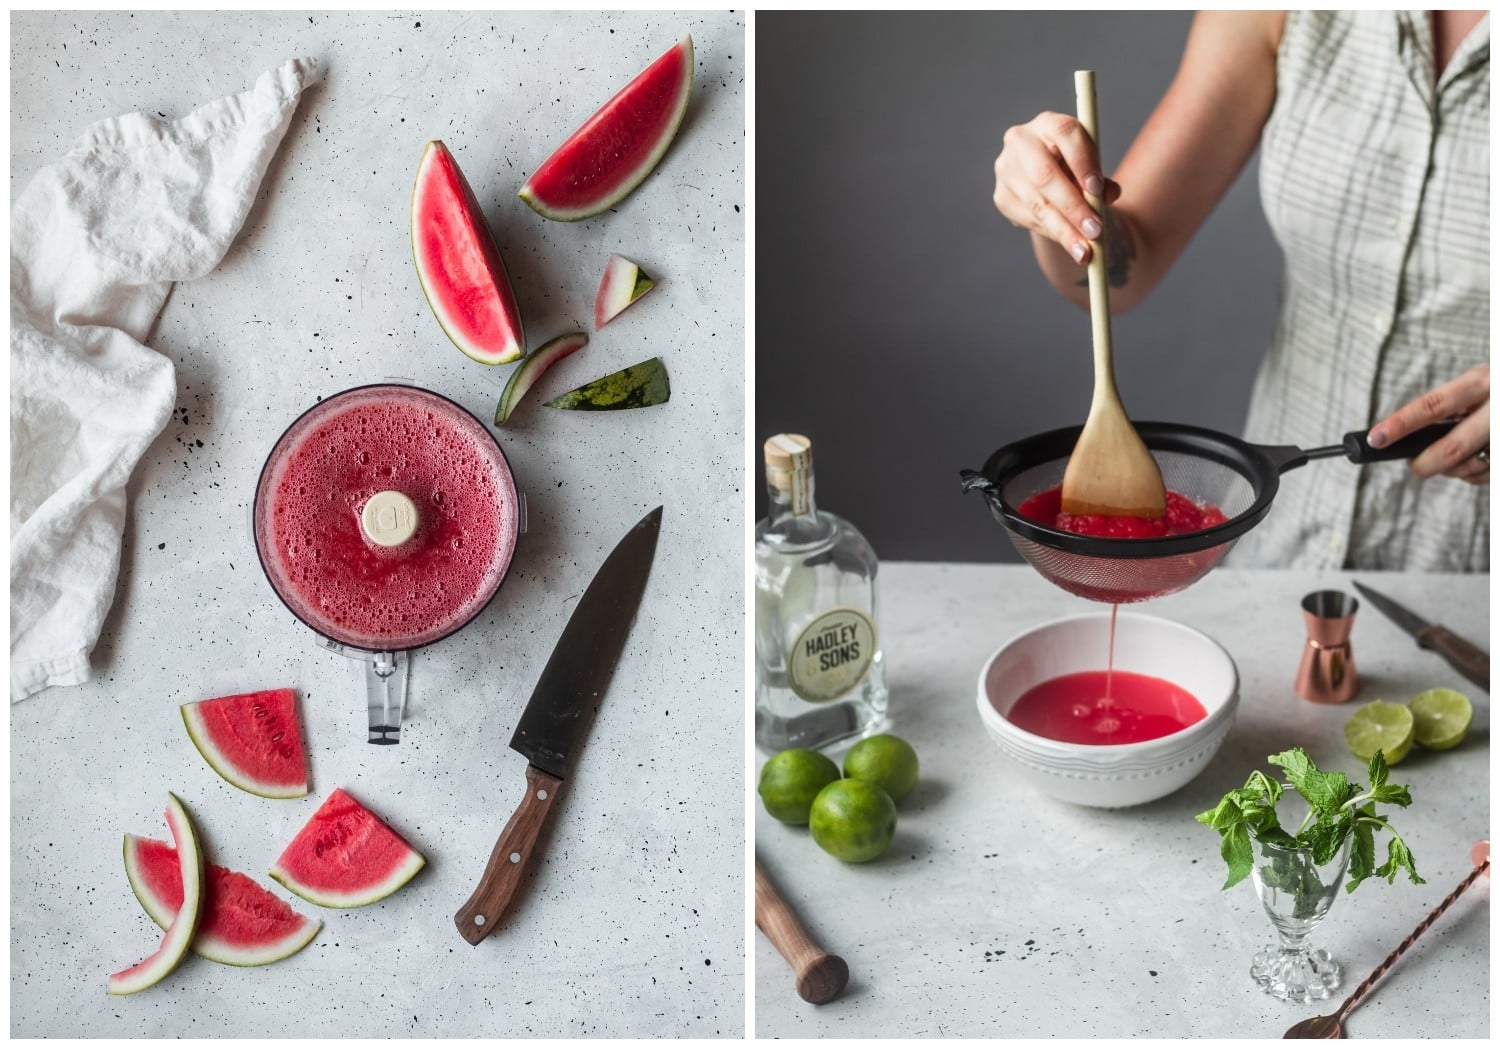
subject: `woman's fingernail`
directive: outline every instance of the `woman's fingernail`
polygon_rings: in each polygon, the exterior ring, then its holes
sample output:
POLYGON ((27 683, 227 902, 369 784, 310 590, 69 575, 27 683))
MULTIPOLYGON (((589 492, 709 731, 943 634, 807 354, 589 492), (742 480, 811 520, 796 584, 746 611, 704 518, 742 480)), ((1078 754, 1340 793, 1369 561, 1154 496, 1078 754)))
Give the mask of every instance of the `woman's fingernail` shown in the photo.
POLYGON ((1376 449, 1385 447, 1389 442, 1388 433, 1383 429, 1378 427, 1369 431, 1366 439, 1369 446, 1376 449))
POLYGON ((1085 254, 1087 249, 1083 243, 1076 243, 1071 247, 1070 252, 1077 263, 1081 264, 1084 262, 1085 254))
POLYGON ((1084 181, 1084 189, 1089 194, 1098 197, 1103 195, 1104 191, 1104 185, 1102 179, 1097 175, 1088 175, 1084 181))
POLYGON ((1084 220, 1082 224, 1082 230, 1086 236, 1093 240, 1098 238, 1102 232, 1102 224, 1096 219, 1091 217, 1084 220))

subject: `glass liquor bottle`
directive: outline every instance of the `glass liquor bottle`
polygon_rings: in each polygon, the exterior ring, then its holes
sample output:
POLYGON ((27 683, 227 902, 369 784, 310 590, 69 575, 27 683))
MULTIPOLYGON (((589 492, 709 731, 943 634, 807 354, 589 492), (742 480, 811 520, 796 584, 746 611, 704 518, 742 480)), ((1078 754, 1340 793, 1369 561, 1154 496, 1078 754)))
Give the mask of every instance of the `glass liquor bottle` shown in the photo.
POLYGON ((873 734, 886 726, 887 686, 876 624, 876 556, 867 541, 851 523, 814 507, 811 443, 804 435, 780 434, 765 441, 764 452, 770 506, 767 518, 757 523, 755 539, 756 671, 756 742, 769 753, 792 747, 816 748, 873 734))

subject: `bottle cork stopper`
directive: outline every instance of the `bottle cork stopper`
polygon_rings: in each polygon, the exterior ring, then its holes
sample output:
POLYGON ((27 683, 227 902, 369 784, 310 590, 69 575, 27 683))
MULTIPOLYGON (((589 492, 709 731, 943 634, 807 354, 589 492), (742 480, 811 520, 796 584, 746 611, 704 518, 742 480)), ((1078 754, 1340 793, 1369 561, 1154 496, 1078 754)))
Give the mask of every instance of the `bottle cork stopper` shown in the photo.
POLYGON ((782 433, 771 437, 764 443, 763 451, 765 463, 768 469, 786 471, 805 469, 811 464, 811 441, 806 437, 799 434, 782 433))
POLYGON ((366 503, 361 513, 361 526, 366 537, 380 546, 389 547, 398 546, 410 539, 417 527, 418 517, 415 505, 409 497, 398 491, 389 490, 376 493, 366 503))

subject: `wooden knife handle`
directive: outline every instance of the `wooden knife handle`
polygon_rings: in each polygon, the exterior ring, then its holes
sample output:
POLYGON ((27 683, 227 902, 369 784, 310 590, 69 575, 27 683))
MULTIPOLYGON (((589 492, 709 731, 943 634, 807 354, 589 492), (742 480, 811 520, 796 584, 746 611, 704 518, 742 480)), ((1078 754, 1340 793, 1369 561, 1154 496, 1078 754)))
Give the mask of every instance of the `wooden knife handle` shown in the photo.
POLYGON ((823 1004, 833 1000, 844 990, 848 980, 848 966, 841 957, 826 952, 814 942, 757 860, 756 867, 755 923, 790 965, 795 973, 797 992, 804 1000, 814 1004, 823 1004))
POLYGON ((1417 639, 1420 646, 1438 653, 1464 677, 1489 693, 1489 654, 1462 638, 1441 626, 1432 626, 1418 632, 1417 639))
POLYGON ((494 930, 521 885, 543 825, 563 781, 529 764, 526 773, 527 793, 501 832, 475 891, 454 916, 460 935, 472 945, 476 945, 494 930))

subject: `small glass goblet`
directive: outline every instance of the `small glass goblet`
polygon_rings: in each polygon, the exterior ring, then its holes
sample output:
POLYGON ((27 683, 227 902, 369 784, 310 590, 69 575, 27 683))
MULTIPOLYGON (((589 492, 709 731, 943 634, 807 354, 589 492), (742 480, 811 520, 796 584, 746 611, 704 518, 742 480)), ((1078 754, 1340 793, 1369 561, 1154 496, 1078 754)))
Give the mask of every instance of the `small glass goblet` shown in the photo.
POLYGON ((1260 951, 1252 959, 1251 974, 1258 985, 1273 997, 1299 1003, 1328 998, 1341 982, 1341 966, 1324 950, 1309 950, 1308 936, 1324 917, 1342 888, 1349 858, 1350 841, 1348 837, 1340 848, 1325 864, 1315 863, 1311 849, 1255 842, 1256 859, 1251 875, 1257 892, 1278 933, 1279 942, 1260 951))

